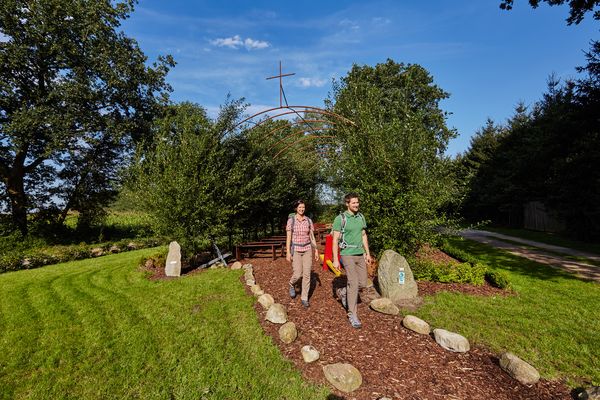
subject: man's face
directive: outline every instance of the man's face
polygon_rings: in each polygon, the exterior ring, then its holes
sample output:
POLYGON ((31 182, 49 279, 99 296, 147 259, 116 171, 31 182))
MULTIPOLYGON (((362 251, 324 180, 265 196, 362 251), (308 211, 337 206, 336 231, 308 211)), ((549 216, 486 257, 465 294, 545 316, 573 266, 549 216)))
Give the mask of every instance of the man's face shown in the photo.
POLYGON ((347 204, 348 210, 352 212, 353 213, 357 213, 359 209, 359 199, 357 198, 351 198, 349 202, 347 204))
POLYGON ((297 213, 300 215, 304 215, 305 209, 305 204, 299 204, 297 208, 297 213))

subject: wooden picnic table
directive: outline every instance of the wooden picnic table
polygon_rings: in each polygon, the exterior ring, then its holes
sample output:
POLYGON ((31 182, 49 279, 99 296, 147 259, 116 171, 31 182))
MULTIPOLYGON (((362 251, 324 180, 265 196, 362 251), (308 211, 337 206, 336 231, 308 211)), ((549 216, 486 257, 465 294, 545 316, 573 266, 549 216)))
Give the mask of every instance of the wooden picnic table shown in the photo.
POLYGON ((284 256, 285 245, 280 242, 267 243, 263 242, 253 242, 249 243, 243 243, 236 246, 236 259, 239 260, 243 259, 243 254, 248 251, 249 257, 253 251, 251 250, 264 249, 270 249, 272 254, 272 259, 275 260, 276 258, 276 249, 281 247, 281 256, 284 256))

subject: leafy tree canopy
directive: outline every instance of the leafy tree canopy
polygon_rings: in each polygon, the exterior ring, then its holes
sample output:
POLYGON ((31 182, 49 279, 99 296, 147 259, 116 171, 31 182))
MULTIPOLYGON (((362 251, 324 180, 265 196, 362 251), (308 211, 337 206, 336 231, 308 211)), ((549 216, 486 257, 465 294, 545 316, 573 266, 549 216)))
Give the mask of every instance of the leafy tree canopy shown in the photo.
POLYGON ((149 133, 149 124, 170 89, 164 80, 168 69, 174 65, 172 57, 162 57, 152 66, 146 65, 147 59, 135 41, 118 30, 121 21, 133 11, 134 0, 112 2, 108 0, 4 0, 0 6, 0 184, 6 208, 11 211, 13 224, 24 233, 28 231, 27 211, 61 207, 63 217, 69 209, 79 210, 91 218, 112 198, 117 171, 131 148, 131 143, 149 133))
POLYGON ((358 127, 350 128, 337 125, 333 129, 338 139, 339 150, 331 164, 332 186, 342 192, 355 191, 361 195, 363 212, 369 217, 370 236, 375 249, 391 248, 402 251, 412 251, 422 243, 434 241, 436 234, 435 227, 444 220, 442 209, 453 196, 453 186, 444 152, 450 138, 456 133, 445 125, 447 115, 439 106, 439 102, 448 97, 447 93, 434 84, 432 76, 420 65, 403 64, 388 60, 373 67, 355 65, 334 87, 333 95, 329 102, 334 111, 355 122, 358 127))
MULTIPOLYGON (((566 20, 568 25, 575 24, 579 24, 584 18, 587 13, 594 11, 593 16, 595 20, 600 20, 600 10, 593 10, 600 5, 600 0, 529 0, 530 7, 537 8, 542 1, 552 6, 561 5, 565 3, 569 3, 570 11, 569 16, 566 20)), ((513 7, 514 0, 503 0, 500 4, 500 8, 506 10, 511 10, 513 7)))

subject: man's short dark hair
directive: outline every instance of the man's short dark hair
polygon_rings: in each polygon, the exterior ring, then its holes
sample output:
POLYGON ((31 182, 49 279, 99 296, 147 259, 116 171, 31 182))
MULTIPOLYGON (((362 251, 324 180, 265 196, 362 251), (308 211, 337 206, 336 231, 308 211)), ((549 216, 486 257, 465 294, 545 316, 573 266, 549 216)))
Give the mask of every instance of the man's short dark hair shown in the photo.
POLYGON ((359 195, 358 194, 354 192, 350 192, 344 196, 344 200, 346 204, 350 202, 351 200, 351 199, 355 198, 359 199, 359 195))
POLYGON ((306 206, 305 202, 303 201, 305 200, 299 199, 294 202, 294 207, 293 205, 294 210, 296 210, 300 204, 304 204, 306 206))

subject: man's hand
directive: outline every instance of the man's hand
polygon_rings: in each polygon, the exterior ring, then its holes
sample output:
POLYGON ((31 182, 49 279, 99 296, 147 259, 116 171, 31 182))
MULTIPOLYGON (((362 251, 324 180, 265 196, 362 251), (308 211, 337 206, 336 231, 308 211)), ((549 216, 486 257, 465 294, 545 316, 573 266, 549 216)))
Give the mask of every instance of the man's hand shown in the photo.
POLYGON ((370 254, 365 254, 364 257, 367 264, 368 265, 370 265, 373 261, 373 260, 370 254))

